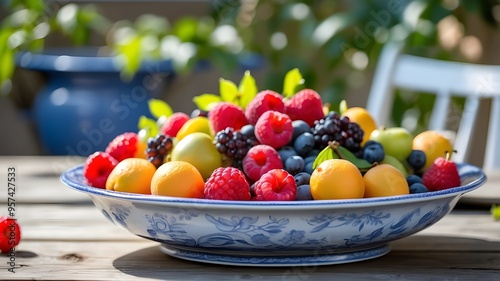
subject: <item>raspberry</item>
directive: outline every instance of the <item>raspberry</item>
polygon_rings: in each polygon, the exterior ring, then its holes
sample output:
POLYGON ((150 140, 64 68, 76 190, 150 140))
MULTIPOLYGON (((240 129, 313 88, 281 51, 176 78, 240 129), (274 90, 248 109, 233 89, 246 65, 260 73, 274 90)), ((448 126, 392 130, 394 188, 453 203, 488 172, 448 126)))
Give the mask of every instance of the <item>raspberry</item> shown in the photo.
POLYGON ((273 169, 264 174, 254 185, 255 200, 260 201, 291 201, 295 200, 296 196, 297 188, 296 183, 294 177, 283 169, 273 169))
POLYGON ((190 116, 182 112, 178 112, 174 113, 166 119, 161 128, 161 133, 167 136, 174 137, 175 137, 180 129, 190 118, 190 116))
POLYGON ((115 137, 108 145, 105 151, 119 162, 124 159, 133 157, 137 154, 139 139, 137 134, 133 132, 126 132, 115 137))
POLYGON ((118 161, 107 153, 106 152, 98 151, 88 156, 85 162, 83 170, 83 174, 87 181, 88 185, 98 188, 105 188, 107 178, 111 172, 118 163, 118 161))
POLYGON ((242 171, 233 167, 220 167, 215 170, 206 182, 204 188, 204 194, 206 199, 231 200, 251 200, 250 190, 250 186, 242 171))
POLYGON ((243 170, 249 179, 253 181, 257 181, 264 174, 269 171, 273 169, 282 169, 283 165, 282 161, 277 151, 273 147, 264 144, 260 144, 253 147, 249 150, 247 154, 243 159, 243 170))
POLYGON ((282 96, 276 92, 271 90, 264 90, 266 91, 259 92, 246 107, 245 114, 250 124, 255 125, 259 117, 265 112, 270 110, 285 113, 285 107, 282 96))
POLYGON ((287 114, 282 113, 275 111, 268 111, 261 115, 257 122, 255 126, 255 134, 260 143, 269 145, 276 149, 280 148, 284 146, 289 143, 292 138, 293 134, 293 130, 292 121, 287 114))
POLYGON ((7 253, 11 251, 14 247, 18 245, 21 239, 21 231, 20 226, 17 221, 17 220, 3 215, 0 219, 0 253, 7 253))
POLYGON ((208 115, 209 120, 211 128, 214 133, 223 130, 228 127, 232 127, 237 131, 241 129, 245 125, 249 124, 244 112, 240 107, 232 103, 228 102, 218 102, 210 111, 208 115))
POLYGON ((312 127, 315 121, 323 118, 324 116, 322 101, 320 95, 315 91, 311 89, 304 89, 292 96, 292 98, 285 102, 286 112, 292 120, 302 120, 308 123, 308 125, 312 127))
POLYGON ((447 158, 439 157, 434 161, 432 166, 427 169, 424 173, 422 177, 422 182, 429 191, 436 191, 460 186, 460 178, 457 167, 455 163, 449 160, 448 156, 447 158))

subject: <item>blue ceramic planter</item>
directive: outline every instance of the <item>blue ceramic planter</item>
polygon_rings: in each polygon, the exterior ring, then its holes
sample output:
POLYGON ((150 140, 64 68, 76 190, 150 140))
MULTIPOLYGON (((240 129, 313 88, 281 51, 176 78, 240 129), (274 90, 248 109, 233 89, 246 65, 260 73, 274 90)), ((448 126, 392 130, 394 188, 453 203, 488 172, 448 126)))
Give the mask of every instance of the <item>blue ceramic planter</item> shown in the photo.
POLYGON ((132 80, 125 83, 121 78, 119 68, 114 57, 98 55, 98 48, 84 48, 86 49, 53 50, 40 53, 23 53, 18 58, 18 65, 24 68, 45 73, 47 77, 47 83, 35 100, 32 113, 42 144, 47 154, 58 155, 80 155, 85 156, 97 150, 104 150, 109 142, 118 134, 129 131, 137 132, 137 123, 141 115, 150 116, 148 105, 148 100, 153 97, 160 97, 162 92, 174 73, 170 61, 151 62, 143 64, 132 80))

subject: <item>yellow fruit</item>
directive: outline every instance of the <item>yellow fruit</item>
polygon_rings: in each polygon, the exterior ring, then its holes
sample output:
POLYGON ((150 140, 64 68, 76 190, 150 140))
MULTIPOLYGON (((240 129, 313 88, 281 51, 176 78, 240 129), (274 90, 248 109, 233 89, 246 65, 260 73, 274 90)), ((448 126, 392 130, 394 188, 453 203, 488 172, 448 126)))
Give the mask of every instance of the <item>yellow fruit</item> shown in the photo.
POLYGON ((151 194, 155 195, 179 197, 190 198, 204 198, 204 181, 200 173, 194 166, 187 162, 183 161, 172 161, 163 164, 157 169, 153 176, 151 183, 151 194))
POLYGON ((181 140, 188 135, 195 132, 199 132, 204 133, 212 137, 212 133, 210 127, 209 121, 207 117, 199 116, 198 117, 192 118, 187 121, 181 128, 178 132, 176 136, 177 140, 181 140))
POLYGON ((313 199, 317 200, 340 199, 346 199, 363 198, 365 190, 363 179, 363 177, 359 170, 354 164, 347 160, 339 159, 330 159, 321 163, 312 173, 310 179, 310 188, 313 199))
POLYGON ((364 133, 363 140, 361 144, 362 145, 369 140, 371 132, 375 130, 377 127, 376 123, 370 113, 365 108, 359 107, 351 107, 346 110, 341 116, 348 116, 349 120, 356 123, 360 126, 364 133))
POLYGON ((193 165, 201 174, 204 179, 208 179, 214 170, 222 165, 222 158, 212 141, 211 137, 204 133, 199 132, 195 132, 186 136, 175 145, 171 153, 171 161, 185 161, 193 165))
POLYGON ((441 157, 445 157, 447 151, 449 152, 453 151, 453 147, 451 141, 438 132, 432 130, 428 130, 421 133, 414 137, 412 147, 412 149, 417 150, 421 150, 425 153, 426 157, 426 161, 425 166, 421 169, 424 171, 430 167, 433 163, 436 158, 441 157))
POLYGON ((137 145, 137 149, 134 155, 135 158, 140 158, 147 159, 146 152, 147 147, 147 143, 144 142, 140 140, 138 140, 137 145))
POLYGON ((367 198, 374 197, 378 197, 400 195, 409 194, 409 187, 405 177, 402 172, 393 166, 389 164, 381 164, 372 168, 366 172, 363 178, 365 187, 365 192, 364 196, 367 198))
POLYGON ((123 192, 146 194, 150 194, 150 186, 152 177, 156 170, 155 166, 147 160, 142 158, 127 158, 118 163, 118 164, 111 172, 106 182, 106 189, 123 192))

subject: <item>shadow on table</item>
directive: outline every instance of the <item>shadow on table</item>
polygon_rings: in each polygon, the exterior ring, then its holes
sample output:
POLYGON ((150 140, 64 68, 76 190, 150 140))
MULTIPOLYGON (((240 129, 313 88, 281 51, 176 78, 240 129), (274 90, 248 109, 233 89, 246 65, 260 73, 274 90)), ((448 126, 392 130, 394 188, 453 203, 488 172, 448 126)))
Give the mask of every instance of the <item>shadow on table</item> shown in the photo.
POLYGON ((374 259, 352 263, 332 265, 285 267, 248 267, 208 264, 188 261, 168 256, 161 252, 158 246, 142 249, 120 257, 113 262, 114 267, 124 273, 137 277, 164 280, 260 280, 264 279, 281 280, 340 280, 439 280, 447 281, 478 280, 500 280, 500 241, 488 241, 479 239, 441 236, 414 235, 395 242, 391 243, 391 252, 384 256, 374 259))

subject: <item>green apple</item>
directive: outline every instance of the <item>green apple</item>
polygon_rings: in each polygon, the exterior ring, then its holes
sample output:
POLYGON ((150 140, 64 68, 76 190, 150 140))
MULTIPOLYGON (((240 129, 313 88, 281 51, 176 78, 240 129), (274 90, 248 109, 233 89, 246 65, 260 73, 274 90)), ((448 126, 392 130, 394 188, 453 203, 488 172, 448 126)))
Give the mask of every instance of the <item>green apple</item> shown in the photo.
POLYGON ((208 179, 214 170, 222 165, 222 158, 212 141, 212 138, 207 134, 199 132, 193 132, 195 133, 188 134, 177 143, 172 150, 171 155, 171 161, 184 161, 188 162, 197 168, 205 180, 208 179))
POLYGON ((386 155, 390 155, 396 158, 401 161, 405 160, 411 154, 412 150, 413 137, 407 129, 400 127, 393 127, 385 129, 384 128, 376 129, 371 133, 370 138, 372 140, 379 142, 383 147, 386 155))
POLYGON ((381 160, 381 164, 388 164, 393 166, 403 173, 402 174, 406 177, 408 174, 408 173, 405 166, 401 161, 394 157, 386 154, 383 160, 382 162, 381 160))

